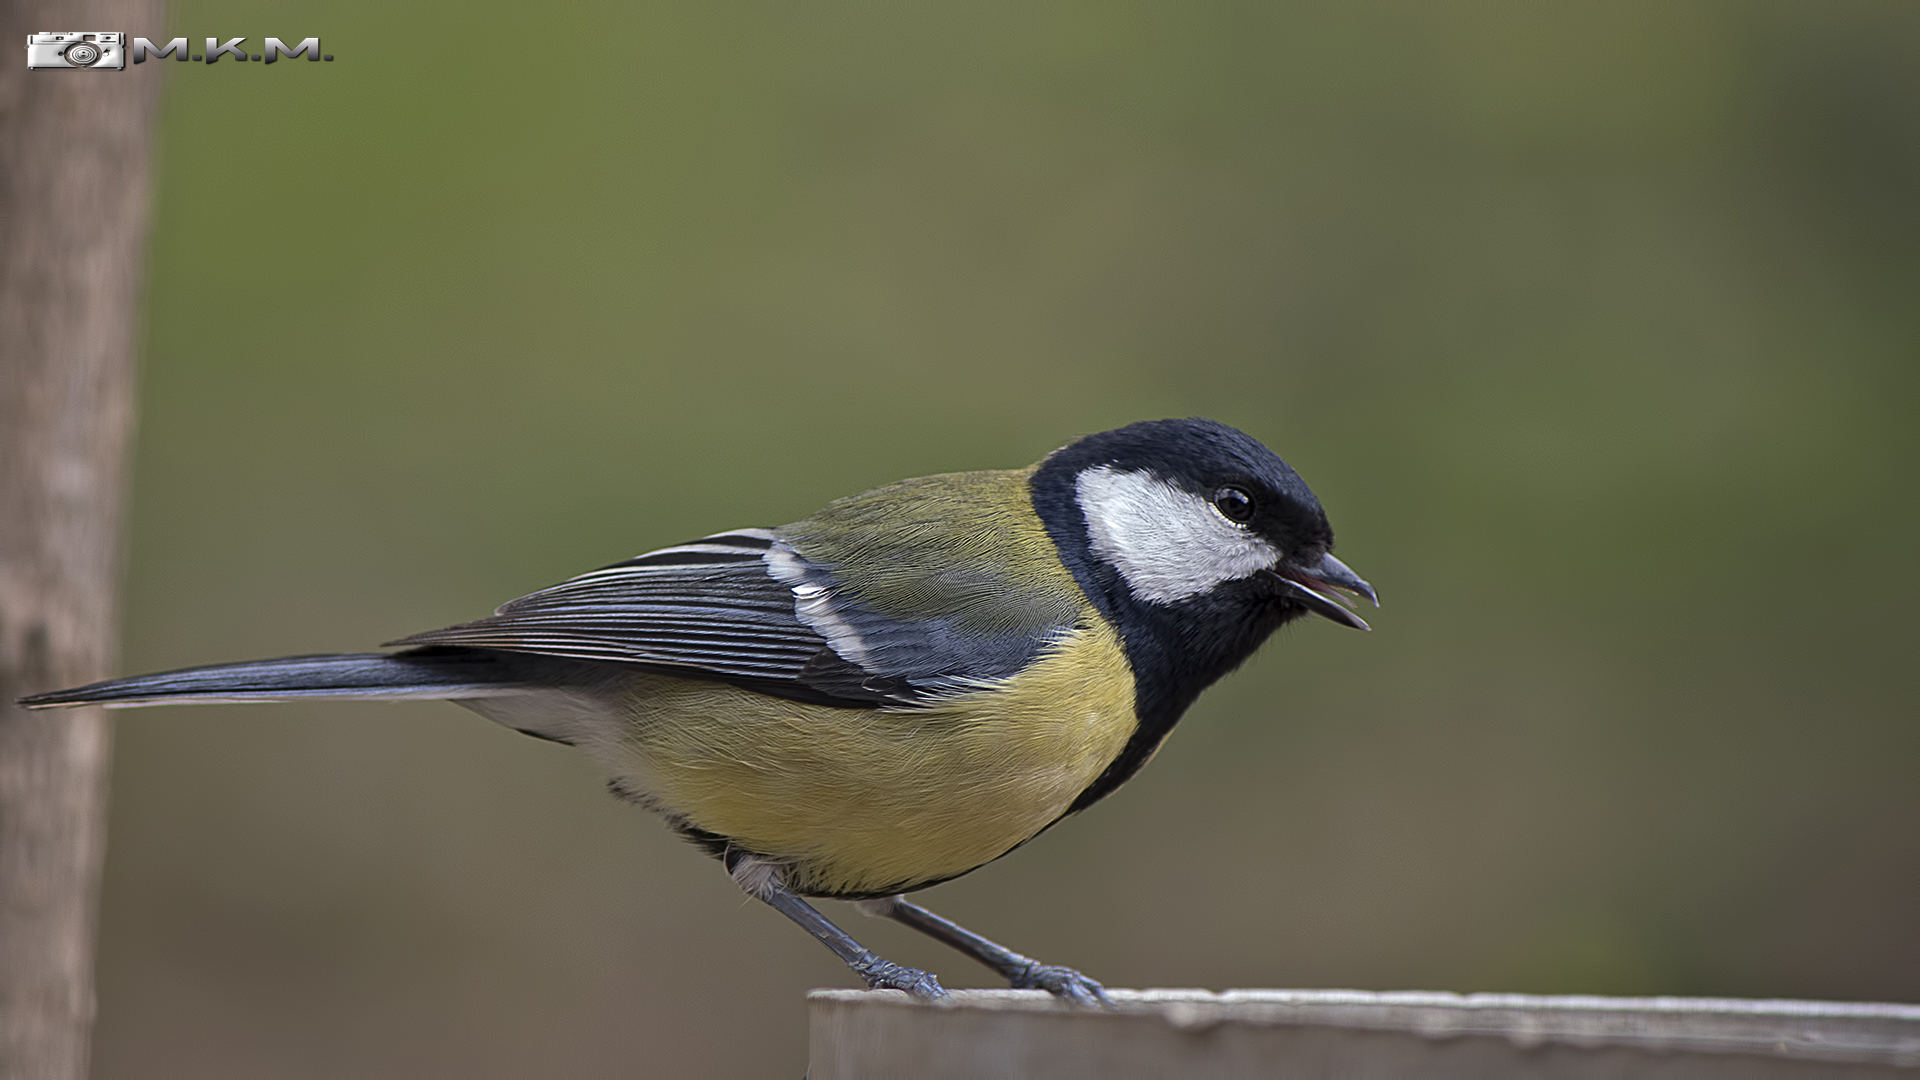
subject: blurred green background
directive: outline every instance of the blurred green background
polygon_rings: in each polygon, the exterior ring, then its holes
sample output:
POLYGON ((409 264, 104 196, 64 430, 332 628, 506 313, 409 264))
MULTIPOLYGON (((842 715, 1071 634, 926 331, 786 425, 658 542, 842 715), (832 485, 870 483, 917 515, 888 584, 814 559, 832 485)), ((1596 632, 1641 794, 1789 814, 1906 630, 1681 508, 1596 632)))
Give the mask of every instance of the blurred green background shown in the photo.
MULTIPOLYGON (((1075 435, 1155 416, 1210 415, 1261 436, 1314 484, 1341 535, 1340 553, 1384 595, 1372 635, 1300 625, 1200 702, 1152 767, 1097 809, 925 900, 979 931, 1120 986, 1309 986, 1920 1000, 1920 640, 1920 499, 1920 7, 1909 3, 725 3, 180 2, 168 34, 321 36, 335 63, 166 65, 123 665, 130 671, 290 653, 353 650, 460 619, 584 569, 722 528, 793 521, 832 498, 911 474, 1026 464, 1075 435)), ((585 758, 437 704, 191 708, 121 715, 103 926, 99 1075, 113 1077, 798 1076, 804 1062, 804 989, 851 982, 834 958, 640 811, 607 798, 585 758)), ((875 949, 961 985, 991 984, 969 961, 830 904, 875 949)))

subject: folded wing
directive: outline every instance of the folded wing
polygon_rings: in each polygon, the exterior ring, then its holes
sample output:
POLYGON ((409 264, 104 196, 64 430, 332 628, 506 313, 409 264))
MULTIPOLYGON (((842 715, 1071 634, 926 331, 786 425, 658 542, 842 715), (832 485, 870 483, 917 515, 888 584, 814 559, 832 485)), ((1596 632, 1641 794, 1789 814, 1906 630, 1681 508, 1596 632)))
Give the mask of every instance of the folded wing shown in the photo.
POLYGON ((489 617, 393 642, 401 646, 465 646, 642 665, 692 677, 723 680, 779 696, 845 707, 913 705, 1010 677, 1085 617, 1086 604, 1024 503, 1024 473, 977 473, 912 480, 834 504, 814 518, 779 530, 739 529, 638 556, 507 603, 489 617))

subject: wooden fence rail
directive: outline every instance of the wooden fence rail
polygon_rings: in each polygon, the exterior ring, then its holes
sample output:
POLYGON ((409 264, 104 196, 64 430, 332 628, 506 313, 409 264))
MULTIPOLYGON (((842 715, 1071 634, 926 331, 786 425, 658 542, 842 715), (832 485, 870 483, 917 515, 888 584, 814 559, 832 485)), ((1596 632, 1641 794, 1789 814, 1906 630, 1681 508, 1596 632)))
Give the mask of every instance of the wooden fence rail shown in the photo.
POLYGON ((1071 1009, 1036 991, 958 991, 952 1008, 919 1005, 894 991, 815 990, 810 996, 810 1080, 879 1080, 883 1078, 1033 1080, 1214 1080, 1218 1078, 1281 1077, 1296 1080, 1421 1077, 1436 1080, 1655 1078, 1758 1080, 1920 1077, 1920 1006, 1799 1001, 1337 991, 1115 991, 1116 1010, 1071 1009))

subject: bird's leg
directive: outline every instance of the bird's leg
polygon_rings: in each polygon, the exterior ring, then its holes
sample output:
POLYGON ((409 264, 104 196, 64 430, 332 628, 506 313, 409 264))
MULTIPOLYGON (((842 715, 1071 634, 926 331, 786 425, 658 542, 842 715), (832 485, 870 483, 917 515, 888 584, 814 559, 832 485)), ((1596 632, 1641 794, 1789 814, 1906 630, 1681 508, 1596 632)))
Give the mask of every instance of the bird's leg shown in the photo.
POLYGON ((884 898, 857 902, 856 907, 865 914, 893 919, 957 949, 1000 973, 1015 989, 1041 989, 1075 1004, 1113 1007, 1100 983, 1070 968, 1043 964, 999 945, 898 896, 884 898))
POLYGON ((749 857, 734 859, 727 859, 730 876, 749 894, 765 902, 797 923, 833 952, 872 989, 898 989, 921 1001, 948 1002, 950 997, 931 973, 886 961, 861 945, 784 884, 779 868, 773 864, 749 857))

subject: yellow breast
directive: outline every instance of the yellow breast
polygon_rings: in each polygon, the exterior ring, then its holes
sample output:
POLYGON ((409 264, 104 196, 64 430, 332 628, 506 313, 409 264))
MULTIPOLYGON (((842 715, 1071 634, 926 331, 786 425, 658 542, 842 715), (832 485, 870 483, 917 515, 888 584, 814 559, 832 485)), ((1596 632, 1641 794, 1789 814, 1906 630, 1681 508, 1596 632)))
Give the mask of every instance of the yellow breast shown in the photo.
POLYGON ((786 864, 790 888, 809 895, 880 894, 955 876, 1000 856, 1056 819, 1120 752, 1135 728, 1133 678, 1115 631, 1091 613, 1086 622, 1011 680, 941 699, 928 708, 836 709, 774 698, 723 684, 647 675, 637 679, 630 700, 631 720, 609 764, 663 807, 697 827, 786 864))

